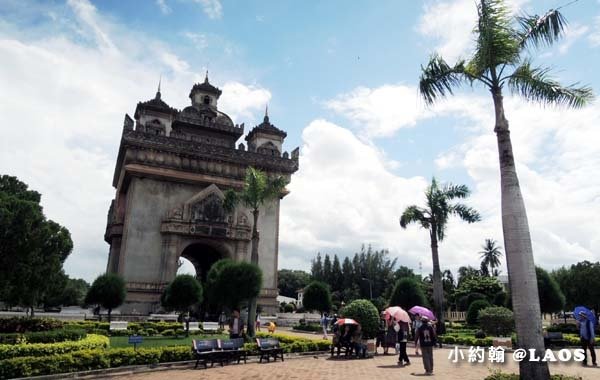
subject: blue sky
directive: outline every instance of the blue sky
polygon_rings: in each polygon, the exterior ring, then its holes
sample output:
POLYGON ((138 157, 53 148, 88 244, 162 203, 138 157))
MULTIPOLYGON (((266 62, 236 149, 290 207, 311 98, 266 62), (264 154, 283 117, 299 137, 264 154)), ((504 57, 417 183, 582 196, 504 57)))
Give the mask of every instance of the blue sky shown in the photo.
MULTIPOLYGON (((307 269, 316 251, 350 255, 366 242, 390 250, 400 263, 416 268, 421 261, 425 271, 431 267, 426 233, 414 227, 401 231, 396 220, 406 205, 422 202, 422 191, 432 174, 444 181, 468 184, 474 193, 469 203, 481 211, 485 219, 475 226, 452 222, 442 249, 442 266, 452 269, 477 262, 477 253, 485 238, 502 239, 499 216, 499 187, 489 94, 479 88, 464 88, 456 97, 428 109, 415 93, 421 66, 435 50, 451 60, 468 56, 475 11, 474 0, 376 1, 240 1, 212 0, 107 1, 33 1, 1 0, 0 5, 0 84, 0 124, 5 138, 0 141, 0 172, 15 175, 42 193, 46 214, 72 230, 76 248, 65 266, 70 275, 91 280, 105 269, 108 247, 102 238, 107 208, 114 192, 111 183, 123 114, 133 112, 136 102, 152 98, 161 75, 163 99, 176 108, 187 106, 189 89, 208 69, 211 82, 224 90, 220 108, 248 128, 260 122, 267 102, 272 123, 287 131, 286 150, 301 146, 301 168, 290 184, 291 193, 282 203, 280 267, 307 269)), ((597 226, 600 222, 600 160, 600 107, 597 101, 582 110, 549 109, 529 104, 507 94, 507 116, 511 124, 523 190, 527 203, 537 263, 548 268, 600 257, 597 226)), ((556 77, 565 83, 582 82, 600 89, 600 1, 581 0, 562 9, 570 24, 565 38, 552 47, 534 52, 533 60, 556 68, 556 77)), ((514 12, 540 13, 569 1, 509 0, 514 12)))

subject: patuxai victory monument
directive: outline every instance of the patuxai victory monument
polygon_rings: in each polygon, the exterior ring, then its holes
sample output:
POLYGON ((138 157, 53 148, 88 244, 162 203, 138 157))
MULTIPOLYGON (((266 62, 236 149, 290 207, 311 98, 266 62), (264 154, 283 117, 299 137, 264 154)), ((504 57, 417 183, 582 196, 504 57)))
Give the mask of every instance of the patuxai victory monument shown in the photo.
MULTIPOLYGON (((281 175, 289 179, 298 168, 299 149, 295 149, 290 155, 282 149, 286 133, 272 125, 266 112, 263 122, 249 131, 245 139, 248 145, 236 143, 244 135, 244 124, 234 125, 230 117, 218 110, 218 101, 222 91, 208 82, 208 75, 203 83, 195 84, 190 92, 191 105, 180 111, 171 107, 161 99, 160 87, 154 98, 137 104, 133 119, 126 114, 113 180, 116 195, 110 206, 105 238, 110 246, 107 271, 121 274, 126 281, 127 299, 121 310, 124 314, 146 314, 156 312, 160 307, 160 296, 165 286, 175 278, 180 257, 187 258, 195 267, 197 275, 204 280, 212 264, 223 257, 239 261, 250 261, 251 249, 252 214, 242 206, 238 206, 233 213, 226 213, 221 205, 226 189, 242 189, 246 168, 253 167, 272 175, 281 175)), ((259 265, 263 272, 263 287, 258 302, 266 312, 276 312, 280 199, 268 203, 260 209, 258 228, 260 232, 259 265)))

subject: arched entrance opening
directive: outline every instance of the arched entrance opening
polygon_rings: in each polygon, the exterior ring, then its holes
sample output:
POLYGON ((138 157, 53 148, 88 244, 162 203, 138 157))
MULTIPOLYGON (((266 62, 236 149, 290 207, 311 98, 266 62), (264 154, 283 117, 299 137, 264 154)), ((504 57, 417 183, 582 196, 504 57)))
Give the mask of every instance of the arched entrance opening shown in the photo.
POLYGON ((208 273, 215 262, 227 257, 226 253, 211 245, 200 243, 194 243, 187 246, 182 252, 179 259, 184 263, 178 270, 178 274, 188 273, 193 274, 202 285, 204 292, 204 298, 199 308, 193 313, 195 318, 202 320, 216 321, 220 312, 215 304, 208 299, 206 293, 206 282, 208 273))
POLYGON ((196 243, 188 246, 184 249, 180 256, 188 260, 192 264, 195 269, 197 279, 204 285, 205 284, 208 272, 213 264, 217 261, 225 257, 225 255, 215 248, 206 244, 196 243))

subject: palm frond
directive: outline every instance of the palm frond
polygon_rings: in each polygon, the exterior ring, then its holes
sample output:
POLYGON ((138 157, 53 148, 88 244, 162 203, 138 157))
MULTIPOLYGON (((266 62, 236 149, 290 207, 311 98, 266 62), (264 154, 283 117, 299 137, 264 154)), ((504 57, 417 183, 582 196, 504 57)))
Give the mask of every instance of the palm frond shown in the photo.
POLYGON ((550 77, 550 69, 541 67, 532 67, 530 61, 526 61, 515 69, 514 73, 507 77, 509 89, 515 94, 519 94, 528 100, 548 104, 564 105, 575 108, 579 108, 584 106, 594 99, 593 93, 591 88, 586 86, 579 87, 575 84, 568 86, 563 86, 558 82, 550 77))
POLYGON ((443 188, 443 193, 447 199, 464 198, 468 197, 470 194, 470 192, 469 188, 465 185, 458 185, 448 184, 443 188))
POLYGON ((463 220, 469 223, 473 223, 481 220, 481 216, 480 216, 479 212, 474 209, 463 204, 458 203, 452 206, 451 209, 452 214, 459 216, 463 220))
POLYGON ((567 22, 563 15, 557 9, 552 9, 542 16, 536 15, 525 15, 516 18, 521 26, 519 47, 529 47, 527 46, 539 47, 543 45, 549 46, 562 37, 564 33, 567 22))
POLYGON ((507 64, 513 64, 519 60, 519 35, 513 28, 509 10, 502 0, 480 0, 477 5, 478 17, 478 21, 475 31, 477 38, 475 53, 467 66, 468 72, 477 77, 483 76, 486 71, 495 69, 498 65, 507 64))
POLYGON ((282 176, 277 176, 273 178, 268 180, 267 186, 265 190, 265 199, 273 199, 280 198, 288 182, 287 179, 282 176))
POLYGON ((421 66, 422 72, 419 83, 419 91, 421 95, 428 104, 433 104, 439 98, 444 97, 448 94, 453 94, 452 88, 458 85, 467 78, 465 75, 464 61, 460 61, 453 67, 447 64, 441 56, 434 53, 426 67, 421 66))
POLYGON ((240 199, 239 194, 235 191, 231 189, 228 189, 225 193, 224 195, 223 204, 222 203, 223 209, 227 212, 231 212, 234 210, 240 199))
POLYGON ((411 205, 405 209, 399 221, 401 227, 406 228, 409 224, 414 223, 419 223, 424 228, 428 229, 430 225, 429 220, 425 215, 424 210, 423 210, 415 205, 411 205))

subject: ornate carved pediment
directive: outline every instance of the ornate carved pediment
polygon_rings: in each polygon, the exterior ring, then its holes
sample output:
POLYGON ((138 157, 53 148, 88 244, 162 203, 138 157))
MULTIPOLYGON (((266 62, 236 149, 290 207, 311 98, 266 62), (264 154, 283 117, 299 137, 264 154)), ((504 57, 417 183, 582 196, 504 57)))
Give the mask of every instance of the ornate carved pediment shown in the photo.
POLYGON ((226 213, 222 205, 222 200, 216 193, 212 193, 203 199, 191 205, 191 220, 196 223, 226 223, 226 213))

